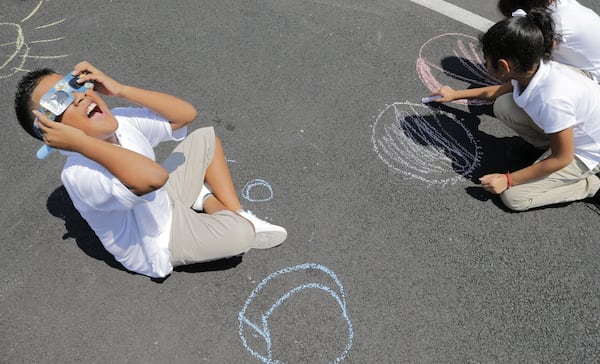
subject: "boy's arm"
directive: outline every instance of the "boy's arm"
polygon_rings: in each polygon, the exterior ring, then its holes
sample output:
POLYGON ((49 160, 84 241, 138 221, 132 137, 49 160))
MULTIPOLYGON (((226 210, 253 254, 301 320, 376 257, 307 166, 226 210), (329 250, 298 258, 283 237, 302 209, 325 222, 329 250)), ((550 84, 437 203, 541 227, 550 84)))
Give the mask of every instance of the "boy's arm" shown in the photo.
POLYGON ((34 110, 38 125, 43 132, 45 143, 54 148, 71 151, 79 153, 103 166, 134 193, 139 196, 149 193, 163 186, 169 178, 168 172, 159 164, 143 155, 103 140, 89 136, 79 129, 59 122, 51 121, 38 111, 34 110))
POLYGON ((186 101, 172 95, 156 91, 148 90, 128 85, 124 85, 109 77, 89 63, 84 61, 76 65, 73 72, 74 75, 80 75, 78 83, 84 83, 87 81, 94 81, 94 90, 105 95, 120 97, 149 109, 168 120, 169 120, 172 130, 176 130, 194 121, 197 115, 195 107, 186 101))
POLYGON ((441 98, 435 100, 435 102, 448 102, 460 99, 479 99, 491 101, 495 100, 500 96, 513 91, 513 87, 511 82, 508 82, 501 85, 492 85, 484 87, 471 89, 456 90, 448 86, 444 86, 431 94, 442 96, 441 98))
POLYGON ((160 92, 143 89, 132 86, 123 85, 118 96, 119 96, 129 101, 145 107, 168 120, 169 120, 172 130, 176 130, 185 126, 194 121, 197 115, 196 109, 189 103, 177 97, 160 92))

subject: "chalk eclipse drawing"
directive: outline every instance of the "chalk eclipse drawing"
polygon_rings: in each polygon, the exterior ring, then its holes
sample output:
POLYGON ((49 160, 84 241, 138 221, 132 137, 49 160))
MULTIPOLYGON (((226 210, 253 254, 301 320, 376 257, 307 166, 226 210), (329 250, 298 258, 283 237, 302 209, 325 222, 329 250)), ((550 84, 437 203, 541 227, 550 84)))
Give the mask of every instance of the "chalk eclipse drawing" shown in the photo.
POLYGON ((479 165, 481 154, 480 148, 471 133, 454 115, 430 108, 421 104, 416 104, 408 102, 396 102, 386 107, 377 117, 372 128, 372 141, 377 155, 392 169, 408 176, 427 183, 439 185, 454 184, 465 177, 469 177, 479 165))
MULTIPOLYGON (((0 79, 7 78, 20 71, 25 71, 24 66, 27 60, 32 58, 45 59, 60 58, 67 57, 67 54, 57 55, 34 55, 30 54, 32 44, 52 42, 61 40, 65 37, 61 37, 50 39, 36 39, 30 40, 26 39, 25 33, 23 25, 35 15, 43 3, 41 0, 36 7, 25 17, 18 23, 0 22, 0 79)), ((62 19, 42 25, 33 28, 34 33, 62 23, 66 19, 62 19)))
MULTIPOLYGON (((484 61, 478 49, 478 41, 475 37, 458 33, 446 33, 432 38, 421 46, 416 63, 416 69, 419 77, 428 90, 433 92, 446 85, 456 88, 477 87, 482 87, 501 83, 497 79, 488 73, 484 61), (436 61, 437 55, 445 53, 453 55, 445 58, 446 65, 436 61)), ((462 100, 453 101, 458 104, 483 105, 492 103, 484 100, 462 100)))
MULTIPOLYGON (((238 316, 239 324, 239 335, 245 348, 257 359, 266 364, 277 364, 285 362, 282 358, 278 358, 277 349, 281 349, 276 343, 281 341, 273 327, 280 320, 290 319, 284 316, 277 316, 277 312, 283 310, 282 306, 307 291, 324 293, 329 298, 319 302, 325 304, 336 302, 340 317, 338 321, 344 328, 337 326, 331 328, 339 339, 339 346, 327 346, 326 352, 319 356, 319 360, 325 360, 329 363, 339 363, 345 360, 352 346, 354 336, 352 324, 348 315, 345 291, 339 278, 329 269, 323 265, 312 263, 304 263, 296 266, 285 268, 271 274, 261 281, 247 299, 238 316)), ((319 331, 318 327, 327 327, 334 324, 321 316, 317 322, 312 322, 310 326, 313 336, 319 331)), ((299 313, 303 320, 307 320, 310 312, 318 312, 318 303, 313 301, 309 307, 300 307, 304 312, 299 313)), ((317 350, 313 347, 307 347, 308 351, 317 350)), ((300 327, 299 323, 295 322, 293 327, 300 327)), ((288 335, 293 334, 288 331, 288 335)))

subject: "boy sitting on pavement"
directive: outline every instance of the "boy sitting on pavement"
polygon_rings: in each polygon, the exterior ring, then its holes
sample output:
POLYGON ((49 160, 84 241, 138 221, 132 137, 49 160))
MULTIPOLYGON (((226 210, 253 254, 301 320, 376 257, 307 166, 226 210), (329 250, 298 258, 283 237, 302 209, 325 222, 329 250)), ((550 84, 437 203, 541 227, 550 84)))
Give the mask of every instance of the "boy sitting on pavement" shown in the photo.
POLYGON ((242 254, 251 248, 264 249, 280 245, 288 237, 285 228, 265 222, 243 208, 237 196, 221 144, 212 127, 197 129, 186 138, 187 126, 196 119, 197 112, 194 106, 174 96, 123 84, 111 78, 86 61, 75 65, 73 73, 64 77, 49 69, 33 71, 21 78, 15 98, 15 109, 20 125, 30 134, 67 157, 60 177, 75 207, 94 231, 106 249, 128 270, 156 278, 169 276, 175 266, 209 261, 242 254), (153 147, 164 141, 182 141, 162 165, 156 162, 153 147), (142 107, 109 109, 100 94, 122 98, 142 107))

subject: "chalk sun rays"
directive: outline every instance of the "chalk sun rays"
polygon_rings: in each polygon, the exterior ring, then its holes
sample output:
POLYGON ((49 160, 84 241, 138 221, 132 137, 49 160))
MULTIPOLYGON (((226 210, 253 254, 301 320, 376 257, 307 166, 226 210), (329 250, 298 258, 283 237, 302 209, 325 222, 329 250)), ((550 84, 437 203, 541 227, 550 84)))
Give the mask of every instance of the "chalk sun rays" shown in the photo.
POLYGON ((43 4, 43 0, 40 0, 34 9, 18 23, 0 22, 0 61, 0 79, 8 78, 18 72, 27 72, 25 65, 28 59, 55 59, 67 57, 70 54, 40 55, 32 54, 32 46, 36 44, 40 44, 61 41, 65 37, 42 38, 49 28, 62 24, 66 19, 55 20, 49 23, 36 26, 30 29, 33 40, 26 39, 24 28, 24 24, 33 18, 43 4))

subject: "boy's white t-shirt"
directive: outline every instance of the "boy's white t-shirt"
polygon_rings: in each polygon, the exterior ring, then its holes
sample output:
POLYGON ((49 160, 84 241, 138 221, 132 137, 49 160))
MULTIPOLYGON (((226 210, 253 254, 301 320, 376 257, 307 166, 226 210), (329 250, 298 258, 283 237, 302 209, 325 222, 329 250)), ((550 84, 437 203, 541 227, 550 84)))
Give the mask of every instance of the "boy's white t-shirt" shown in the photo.
MULTIPOLYGON (((171 210, 170 201, 164 186, 160 189, 142 196, 135 195, 104 167, 78 153, 61 151, 67 158, 61 176, 62 181, 75 207, 94 231, 106 249, 127 269, 151 277, 164 277, 173 272, 168 248, 171 228, 171 210)), ((173 131, 168 121, 147 109, 135 108, 120 108, 112 110, 118 122, 118 128, 115 133, 122 147, 135 151, 155 161, 154 147, 164 141, 178 141, 183 139, 188 131, 186 127, 173 131)))
POLYGON ((557 47, 552 53, 553 60, 570 65, 588 72, 596 82, 600 82, 600 43, 597 38, 600 33, 600 16, 592 10, 579 4, 576 0, 556 0, 549 7, 552 12, 552 17, 554 21, 556 33, 561 36, 562 40, 557 47))
POLYGON ((553 61, 545 62, 540 60, 540 65, 537 71, 524 91, 520 94, 518 82, 512 80, 514 90, 513 97, 517 105, 524 109, 536 124, 547 134, 555 133, 573 127, 574 137, 575 155, 591 170, 600 163, 600 85, 567 66, 553 61))

